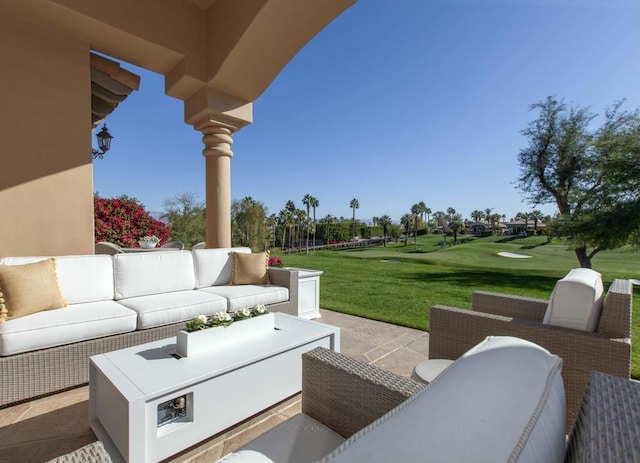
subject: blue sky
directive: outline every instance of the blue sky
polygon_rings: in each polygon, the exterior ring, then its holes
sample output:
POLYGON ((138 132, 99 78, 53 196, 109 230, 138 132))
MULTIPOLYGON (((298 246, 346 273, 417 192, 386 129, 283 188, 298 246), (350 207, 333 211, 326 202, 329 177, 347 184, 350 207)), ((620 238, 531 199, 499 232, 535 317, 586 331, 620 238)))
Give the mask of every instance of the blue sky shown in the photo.
MULTIPOLYGON (((356 197, 361 205, 355 215, 362 219, 388 214, 395 222, 421 200, 435 212, 453 207, 467 219, 472 210, 489 208, 510 218, 520 211, 531 211, 514 184, 518 176, 517 153, 527 144, 520 132, 536 115, 528 107, 552 94, 571 104, 590 107, 599 115, 616 100, 627 98, 626 108, 640 108, 640 3, 636 0, 360 0, 305 46, 254 104, 254 123, 234 134, 232 168, 232 198, 254 197, 276 215, 290 199, 303 210, 302 199, 307 192, 320 200, 317 216, 351 217, 350 200, 356 197)), ((105 198, 125 194, 139 199, 149 211, 164 211, 164 202, 183 192, 193 193, 204 203, 205 181, 202 135, 184 122, 182 102, 165 95, 163 77, 125 63, 125 67, 141 75, 141 86, 105 121, 114 138, 110 153, 94 163, 94 190, 105 198)), ((545 213, 555 213, 554 204, 537 207, 545 213)))

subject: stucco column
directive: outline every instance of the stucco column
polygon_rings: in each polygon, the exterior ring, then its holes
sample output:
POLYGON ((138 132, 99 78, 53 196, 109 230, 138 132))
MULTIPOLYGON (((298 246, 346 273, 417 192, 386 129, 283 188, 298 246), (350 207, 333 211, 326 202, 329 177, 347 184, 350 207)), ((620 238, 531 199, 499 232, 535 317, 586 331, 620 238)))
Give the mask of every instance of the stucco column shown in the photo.
POLYGON ((195 128, 203 133, 203 142, 205 146, 203 153, 206 159, 206 248, 231 247, 231 187, 230 172, 232 152, 231 147, 233 140, 231 127, 212 120, 208 119, 196 124, 195 128))

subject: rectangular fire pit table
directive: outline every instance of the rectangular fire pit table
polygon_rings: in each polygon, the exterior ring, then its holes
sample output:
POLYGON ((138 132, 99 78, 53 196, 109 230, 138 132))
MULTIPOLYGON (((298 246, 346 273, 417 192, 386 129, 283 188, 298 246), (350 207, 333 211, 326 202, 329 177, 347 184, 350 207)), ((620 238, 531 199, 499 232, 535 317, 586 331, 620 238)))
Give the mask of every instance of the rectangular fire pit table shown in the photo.
POLYGON ((181 358, 176 353, 176 338, 170 338, 90 357, 90 424, 97 437, 103 442, 117 462, 118 457, 130 463, 157 462, 183 450, 301 391, 302 372, 301 354, 319 346, 339 351, 339 328, 281 313, 275 313, 275 330, 255 336, 250 340, 234 342, 196 355, 181 358))

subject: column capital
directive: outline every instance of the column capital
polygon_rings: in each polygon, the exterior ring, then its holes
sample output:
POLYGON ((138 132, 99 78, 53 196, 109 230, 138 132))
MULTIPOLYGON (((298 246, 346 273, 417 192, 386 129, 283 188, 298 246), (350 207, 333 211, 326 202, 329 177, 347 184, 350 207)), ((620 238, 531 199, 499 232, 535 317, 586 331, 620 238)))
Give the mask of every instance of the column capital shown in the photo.
POLYGON ((213 88, 205 86, 196 92, 184 102, 185 112, 185 121, 189 124, 195 126, 199 124, 204 120, 214 120, 223 125, 232 127, 234 131, 252 123, 253 119, 252 108, 252 103, 242 100, 219 91, 213 88))
POLYGON ((203 133, 202 140, 205 146, 202 153, 206 157, 212 156, 216 157, 221 156, 232 157, 233 153, 231 149, 233 142, 232 134, 234 130, 231 126, 220 123, 217 121, 207 118, 194 125, 195 129, 203 133))

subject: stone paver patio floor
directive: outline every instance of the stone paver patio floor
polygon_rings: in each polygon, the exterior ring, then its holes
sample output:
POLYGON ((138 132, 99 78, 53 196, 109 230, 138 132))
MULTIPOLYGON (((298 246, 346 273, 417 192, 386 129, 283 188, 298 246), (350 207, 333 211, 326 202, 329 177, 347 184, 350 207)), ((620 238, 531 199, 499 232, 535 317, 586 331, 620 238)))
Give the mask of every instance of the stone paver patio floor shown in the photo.
MULTIPOLYGON (((72 390, 0 410, 0 463, 34 463, 43 462, 72 451, 96 440, 88 422, 88 385, 72 390)), ((341 327, 341 350, 344 354, 404 376, 409 377, 415 365, 428 357, 428 333, 422 331, 356 317, 321 309, 322 318, 317 321, 341 327)), ((212 462, 243 445, 248 441, 299 412, 301 404, 299 394, 233 427, 166 461, 184 463, 197 463, 212 462)))

